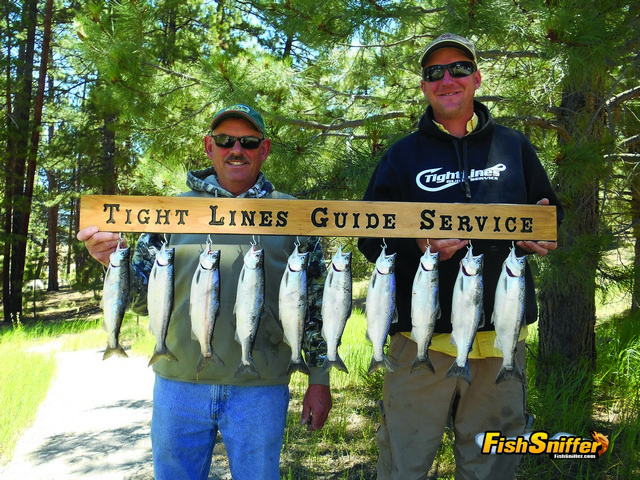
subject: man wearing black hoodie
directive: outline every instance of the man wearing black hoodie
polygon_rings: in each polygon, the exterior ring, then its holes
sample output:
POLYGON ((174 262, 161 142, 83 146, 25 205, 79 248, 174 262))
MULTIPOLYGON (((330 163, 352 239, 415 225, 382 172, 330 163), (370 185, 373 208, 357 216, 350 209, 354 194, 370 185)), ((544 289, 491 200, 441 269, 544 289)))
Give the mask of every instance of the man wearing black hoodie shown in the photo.
MULTIPOLYGON (((451 319, 453 288, 461 260, 470 242, 462 239, 432 239, 386 238, 387 253, 396 253, 396 269, 398 321, 390 326, 391 341, 388 354, 395 372, 385 374, 381 408, 383 421, 377 435, 380 452, 378 463, 378 480, 395 479, 409 480, 426 478, 437 452, 447 423, 452 419, 455 437, 456 479, 514 479, 521 455, 483 455, 475 437, 487 431, 499 431, 507 437, 523 435, 525 426, 526 384, 512 379, 496 384, 495 380, 502 364, 501 351, 494 346, 496 334, 491 320, 496 288, 502 265, 512 245, 510 241, 473 240, 473 255, 484 255, 484 322, 478 330, 469 355, 471 384, 461 377, 450 377, 446 375, 456 356, 456 347, 451 344, 451 319), (440 255, 440 317, 428 352, 436 373, 423 369, 411 371, 418 347, 411 337, 411 300, 412 284, 420 259, 428 246, 440 255)), ((487 107, 473 99, 482 82, 474 46, 470 40, 454 34, 443 34, 427 46, 421 58, 422 75, 421 88, 430 105, 419 122, 418 130, 396 142, 384 155, 371 179, 363 200, 452 203, 556 204, 559 222, 562 218, 562 209, 531 143, 522 133, 495 123, 487 107)), ((526 327, 538 318, 532 273, 527 265, 525 276, 525 317, 518 344, 516 360, 524 371, 526 327)), ((556 241, 517 241, 517 256, 533 253, 543 255, 557 247, 556 241)), ((361 238, 358 247, 373 263, 381 252, 381 239, 361 238)))

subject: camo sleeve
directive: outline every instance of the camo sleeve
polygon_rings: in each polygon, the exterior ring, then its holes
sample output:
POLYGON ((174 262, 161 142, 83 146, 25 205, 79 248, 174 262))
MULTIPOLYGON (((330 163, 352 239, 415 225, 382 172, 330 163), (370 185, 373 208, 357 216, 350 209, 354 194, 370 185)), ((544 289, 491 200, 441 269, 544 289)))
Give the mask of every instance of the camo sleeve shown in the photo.
POLYGON ((327 272, 322 246, 318 237, 310 237, 307 242, 306 249, 309 253, 309 261, 307 269, 307 283, 309 314, 305 326, 302 346, 305 353, 306 362, 309 367, 321 367, 326 357, 327 347, 321 333, 322 327, 322 318, 321 314, 323 293, 327 272))
POLYGON ((157 234, 142 234, 139 238, 136 244, 131 261, 130 288, 130 310, 138 315, 147 316, 147 292, 149 276, 152 268, 155 257, 155 251, 161 248, 163 240, 161 235, 157 234))

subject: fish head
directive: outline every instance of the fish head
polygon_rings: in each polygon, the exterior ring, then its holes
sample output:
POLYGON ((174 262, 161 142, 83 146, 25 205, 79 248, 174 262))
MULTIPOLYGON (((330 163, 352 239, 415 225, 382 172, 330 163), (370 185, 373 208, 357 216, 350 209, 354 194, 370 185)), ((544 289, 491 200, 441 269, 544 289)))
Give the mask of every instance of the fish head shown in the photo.
POLYGON ((395 261, 396 253, 388 255, 386 254, 386 250, 387 249, 383 248, 376 262, 376 270, 380 273, 384 275, 389 274, 394 272, 395 266, 395 261))
POLYGON ((245 267, 249 269, 256 270, 262 267, 263 263, 263 254, 264 250, 260 248, 259 249, 256 245, 252 245, 248 252, 244 255, 244 263, 245 267))
POLYGON ((429 246, 423 255, 420 260, 420 264, 421 268, 425 271, 433 271, 437 269, 439 262, 439 252, 431 253, 430 246, 429 246))
POLYGON ((121 248, 119 242, 116 249, 110 256, 110 266, 117 267, 121 266, 127 262, 129 258, 129 251, 130 253, 129 247, 121 248))
POLYGON ((300 253, 297 244, 294 251, 290 256, 288 260, 288 267, 290 271, 294 272, 298 272, 306 269, 308 262, 308 252, 300 253))
POLYGON ((166 248, 166 243, 163 243, 161 249, 157 252, 156 257, 156 263, 161 266, 165 266, 173 263, 175 252, 175 248, 166 248))
POLYGON ((504 262, 504 266, 509 276, 514 277, 519 277, 523 275, 525 270, 526 262, 526 256, 517 257, 515 253, 515 248, 510 248, 510 254, 504 262))
POLYGON ((461 261, 461 269, 464 275, 469 276, 473 276, 477 275, 482 272, 483 260, 483 254, 478 255, 474 256, 471 248, 469 248, 466 255, 461 261))
POLYGON ((333 257, 331 265, 333 270, 341 272, 350 269, 351 263, 352 252, 348 252, 344 253, 342 251, 342 246, 340 245, 338 250, 333 257))
POLYGON ((220 250, 212 250, 208 248, 201 253, 200 258, 200 267, 206 270, 211 270, 217 267, 219 262, 220 254, 220 250))

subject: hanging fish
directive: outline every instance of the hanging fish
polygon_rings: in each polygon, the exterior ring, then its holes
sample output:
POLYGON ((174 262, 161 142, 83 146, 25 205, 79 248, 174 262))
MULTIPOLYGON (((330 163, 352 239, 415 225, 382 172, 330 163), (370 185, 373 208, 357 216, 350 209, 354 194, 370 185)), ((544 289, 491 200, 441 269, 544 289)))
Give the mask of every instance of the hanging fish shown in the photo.
POLYGON ((491 320, 495 327, 496 337, 495 345, 503 353, 503 363, 495 381, 496 385, 509 378, 516 378, 525 384, 525 377, 523 372, 516 362, 516 349, 524 317, 525 289, 525 279, 524 275, 526 263, 526 256, 517 257, 515 253, 515 247, 511 247, 509 256, 504 260, 496 290, 494 307, 491 320))
POLYGON ((202 351, 195 369, 198 374, 212 361, 220 366, 225 364, 213 350, 212 343, 214 328, 220 305, 220 279, 219 270, 220 250, 212 250, 210 241, 208 239, 205 249, 200 255, 198 265, 192 279, 190 294, 190 313, 192 338, 199 342, 202 351))
POLYGON ((279 292, 279 314, 284 333, 284 340, 291 348, 291 359, 287 371, 287 376, 298 370, 309 376, 310 372, 302 355, 302 344, 304 325, 308 313, 307 292, 307 277, 308 253, 300 253, 297 245, 288 260, 287 266, 281 280, 279 292))
POLYGON ((395 269, 395 260, 396 254, 387 255, 384 246, 375 264, 374 271, 370 279, 366 302, 367 338, 373 345, 373 356, 368 371, 369 375, 379 368, 384 368, 390 372, 394 371, 384 351, 385 345, 390 324, 397 322, 395 269))
POLYGON ((122 248, 122 239, 119 239, 118 244, 115 251, 111 254, 109 263, 104 280, 102 305, 103 309, 103 327, 108 334, 108 343, 103 355, 103 361, 114 354, 123 357, 128 356, 119 342, 120 330, 124 316, 129 304, 130 285, 129 268, 130 249, 127 247, 122 248))
POLYGON ((468 361, 468 354, 471 349, 479 325, 483 316, 483 280, 482 276, 483 262, 483 255, 473 256, 471 246, 469 246, 467 253, 461 261, 459 271, 454 286, 451 318, 452 324, 451 343, 457 347, 457 356, 446 377, 461 376, 470 384, 471 380, 470 368, 468 361))
POLYGON ((439 252, 431 253, 430 245, 421 258, 413 283, 411 308, 412 328, 411 334, 412 338, 417 344, 418 349, 416 358, 411 367, 412 372, 423 366, 435 374, 433 365, 429 357, 428 350, 434 331, 436 322, 440 317, 441 313, 439 299, 439 252))
POLYGON ((264 302, 265 283, 263 249, 259 249, 253 244, 244 257, 244 263, 240 275, 237 287, 237 295, 234 310, 236 317, 236 341, 241 345, 242 357, 235 375, 236 379, 243 375, 248 374, 260 379, 252 354, 253 345, 260 317, 262 313, 264 302))
POLYGON ((163 243, 161 249, 157 251, 149 278, 147 303, 149 319, 149 328, 156 340, 153 354, 149 362, 150 366, 162 359, 173 361, 179 361, 166 345, 166 338, 174 302, 174 262, 175 248, 166 248, 166 243, 163 243))
POLYGON ((322 369, 322 373, 326 373, 333 367, 348 374, 348 370, 338 353, 338 347, 348 319, 351 315, 352 305, 352 297, 351 252, 343 253, 341 244, 332 259, 325 282, 321 312, 323 321, 321 334, 327 345, 327 353, 322 369))

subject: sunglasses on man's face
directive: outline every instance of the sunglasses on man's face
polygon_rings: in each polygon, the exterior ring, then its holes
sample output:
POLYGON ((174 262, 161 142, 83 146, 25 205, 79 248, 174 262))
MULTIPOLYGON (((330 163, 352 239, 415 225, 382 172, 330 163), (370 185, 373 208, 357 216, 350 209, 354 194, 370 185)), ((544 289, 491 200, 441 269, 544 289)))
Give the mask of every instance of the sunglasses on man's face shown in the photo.
POLYGON ((427 82, 435 82, 443 79, 445 72, 447 70, 452 78, 461 78, 466 77, 474 73, 477 69, 474 63, 470 61, 459 61, 444 65, 434 65, 423 68, 423 79, 427 82))
POLYGON ((216 135, 212 134, 211 136, 218 147, 223 148, 232 148, 239 141, 242 148, 249 150, 257 149, 261 143, 265 139, 251 136, 236 137, 224 134, 220 134, 216 135))

